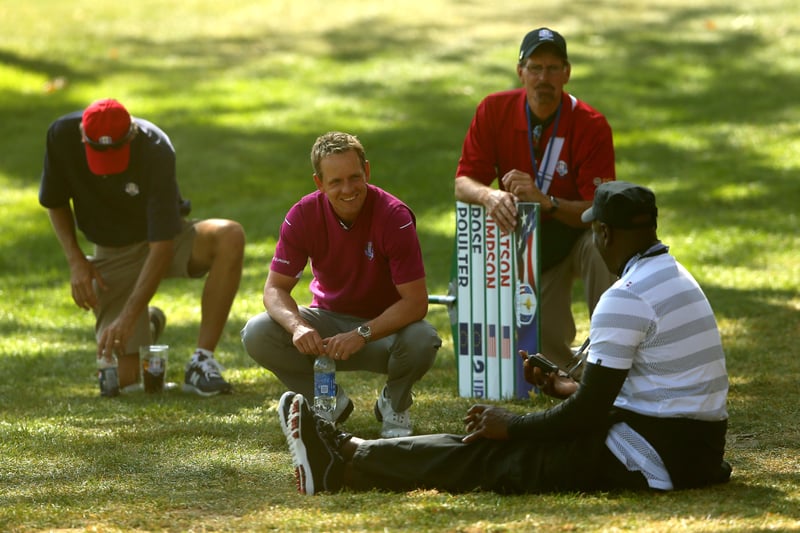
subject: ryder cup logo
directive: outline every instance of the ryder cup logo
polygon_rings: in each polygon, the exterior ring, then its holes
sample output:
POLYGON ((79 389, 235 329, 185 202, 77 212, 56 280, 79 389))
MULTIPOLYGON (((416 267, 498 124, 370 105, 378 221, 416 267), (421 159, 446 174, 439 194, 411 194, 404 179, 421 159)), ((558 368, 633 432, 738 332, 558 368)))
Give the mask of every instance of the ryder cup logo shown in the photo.
POLYGON ((539 40, 542 41, 547 40, 551 41, 554 40, 554 35, 551 30, 547 29, 543 29, 539 31, 539 40))
POLYGON ((371 262, 374 258, 374 253, 373 244, 370 240, 370 242, 368 242, 365 248, 365 254, 371 262))
POLYGON ((533 289, 528 283, 521 283, 518 290, 517 305, 517 325, 520 326, 531 324, 535 316, 537 304, 533 289))

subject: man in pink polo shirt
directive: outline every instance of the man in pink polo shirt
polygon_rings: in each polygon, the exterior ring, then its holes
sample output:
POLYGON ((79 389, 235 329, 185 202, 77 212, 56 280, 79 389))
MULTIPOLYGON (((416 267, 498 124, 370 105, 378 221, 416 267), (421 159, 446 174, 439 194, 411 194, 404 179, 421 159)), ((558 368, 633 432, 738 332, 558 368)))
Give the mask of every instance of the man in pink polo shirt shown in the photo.
MULTIPOLYGON (((381 435, 385 437, 407 436, 413 433, 408 409, 412 403, 412 387, 432 366, 441 341, 434 328, 426 320, 428 298, 423 261, 413 213, 402 201, 370 183, 370 168, 362 145, 356 137, 342 132, 330 132, 318 138, 311 153, 317 191, 305 196, 291 208, 285 218, 265 286, 263 299, 266 311, 250 319, 242 331, 243 345, 254 360, 274 373, 288 388, 313 398, 313 362, 318 355, 325 355, 335 360, 338 371, 366 370, 387 375, 387 382, 375 405, 376 418, 383 423, 381 435), (290 294, 310 259, 313 277, 309 287, 313 297, 310 306, 300 306, 290 294)), ((336 407, 331 422, 342 423, 351 414, 354 404, 338 386, 336 407)))
POLYGON ((565 40, 560 34, 547 28, 539 28, 528 33, 521 43, 516 70, 521 88, 490 94, 479 104, 464 141, 455 179, 456 200, 483 205, 505 233, 513 230, 516 224, 516 201, 539 202, 542 209, 540 256, 541 279, 537 280, 541 293, 542 352, 565 369, 572 358, 571 344, 577 334, 571 308, 574 279, 581 278, 589 310, 591 314, 600 296, 614 281, 592 243, 588 225, 580 220, 581 213, 592 204, 596 188, 601 184, 616 179, 612 130, 603 114, 563 90, 572 74, 565 40))

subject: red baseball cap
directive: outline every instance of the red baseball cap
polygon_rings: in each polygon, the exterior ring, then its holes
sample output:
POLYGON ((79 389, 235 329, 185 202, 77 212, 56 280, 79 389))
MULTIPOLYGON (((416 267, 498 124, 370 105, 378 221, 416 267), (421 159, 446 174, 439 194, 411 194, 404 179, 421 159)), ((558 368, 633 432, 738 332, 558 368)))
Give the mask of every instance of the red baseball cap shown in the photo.
POLYGON ((137 132, 136 124, 132 120, 130 115, 124 106, 114 99, 102 99, 94 102, 83 111, 81 126, 88 165, 91 172, 97 175, 119 174, 127 169, 130 157, 130 142, 135 136, 137 132))

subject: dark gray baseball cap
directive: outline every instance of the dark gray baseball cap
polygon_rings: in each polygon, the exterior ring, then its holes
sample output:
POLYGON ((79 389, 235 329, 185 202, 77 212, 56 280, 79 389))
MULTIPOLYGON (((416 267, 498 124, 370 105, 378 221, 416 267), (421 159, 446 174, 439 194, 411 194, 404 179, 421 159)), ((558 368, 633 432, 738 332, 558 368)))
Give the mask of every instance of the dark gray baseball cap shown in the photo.
POLYGON ((615 228, 628 229, 650 227, 657 227, 657 207, 654 193, 648 188, 623 181, 611 181, 603 183, 596 189, 592 207, 582 212, 581 219, 585 224, 596 220, 615 228))
POLYGON ((562 35, 548 28, 543 27, 531 31, 525 36, 521 44, 518 60, 520 62, 528 57, 540 46, 547 43, 552 44, 565 61, 568 60, 566 42, 562 35))

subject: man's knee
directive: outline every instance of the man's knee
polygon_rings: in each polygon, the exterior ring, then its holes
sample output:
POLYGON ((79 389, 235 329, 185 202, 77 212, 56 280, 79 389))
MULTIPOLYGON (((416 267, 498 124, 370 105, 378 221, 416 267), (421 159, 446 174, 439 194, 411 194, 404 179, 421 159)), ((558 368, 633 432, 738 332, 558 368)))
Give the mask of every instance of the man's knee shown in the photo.
POLYGON ((210 268, 213 262, 220 259, 231 263, 241 264, 244 255, 245 237, 244 229, 238 222, 225 219, 209 219, 200 221, 195 224, 195 236, 192 249, 192 263, 197 267, 210 268))
POLYGON ((269 360, 271 355, 280 351, 279 346, 281 337, 286 336, 286 332, 278 323, 271 319, 268 313, 264 312, 251 318, 245 325, 240 333, 243 346, 250 357, 263 366, 267 366, 269 360))
POLYGON ((421 365, 429 367, 432 365, 438 351, 441 346, 442 341, 434 327, 429 323, 425 321, 419 321, 409 325, 399 332, 399 336, 398 341, 404 345, 406 351, 412 359, 416 361, 421 365))
POLYGON ((213 230, 214 256, 230 262, 242 263, 246 238, 244 230, 241 224, 235 221, 224 219, 215 219, 211 221, 213 230))
POLYGON ((243 252, 246 238, 243 226, 238 222, 230 220, 222 220, 218 230, 221 241, 223 247, 232 251, 243 252))

